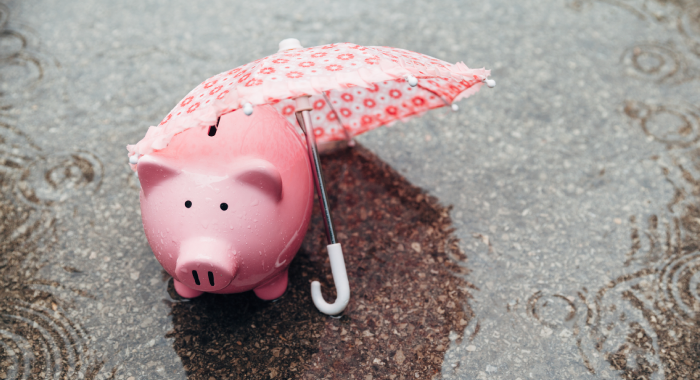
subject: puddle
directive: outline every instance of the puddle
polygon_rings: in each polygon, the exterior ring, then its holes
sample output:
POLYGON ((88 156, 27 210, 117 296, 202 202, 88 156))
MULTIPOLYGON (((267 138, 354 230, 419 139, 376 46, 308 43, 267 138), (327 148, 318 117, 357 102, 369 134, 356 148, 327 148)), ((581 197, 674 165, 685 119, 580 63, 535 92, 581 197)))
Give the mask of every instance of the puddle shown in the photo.
MULTIPOLYGON (((352 294, 351 301, 342 318, 332 319, 317 312, 310 298, 310 281, 320 279, 327 299, 333 299, 330 266, 326 256, 322 221, 317 207, 314 211, 314 218, 301 250, 290 267, 290 285, 284 297, 273 303, 260 301, 253 294, 225 295, 208 295, 188 301, 176 301, 171 304, 174 328, 167 336, 174 338, 174 349, 181 358, 189 378, 305 378, 364 379, 369 377, 397 379, 428 378, 439 373, 444 353, 451 340, 459 340, 472 315, 467 301, 474 286, 461 278, 467 273, 465 256, 460 251, 452 232, 449 210, 413 185, 362 146, 326 154, 322 159, 327 186, 334 189, 329 198, 337 236, 343 244, 352 294)), ((177 298, 170 284, 170 294, 177 298)))

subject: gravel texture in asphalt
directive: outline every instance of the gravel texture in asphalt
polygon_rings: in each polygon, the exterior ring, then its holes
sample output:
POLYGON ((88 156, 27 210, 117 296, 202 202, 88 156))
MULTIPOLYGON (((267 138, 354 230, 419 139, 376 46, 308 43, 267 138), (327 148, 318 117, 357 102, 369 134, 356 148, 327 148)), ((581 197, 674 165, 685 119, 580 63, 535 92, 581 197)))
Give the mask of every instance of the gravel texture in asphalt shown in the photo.
POLYGON ((371 2, 272 1, 264 2, 214 1, 2 1, 0 6, 0 379, 286 379, 291 378, 386 379, 700 379, 700 92, 700 3, 696 0, 399 1, 371 2), (316 312, 309 297, 309 281, 319 279, 332 294, 319 211, 290 270, 290 285, 283 299, 268 304, 248 293, 181 300, 147 244, 140 221, 138 180, 128 167, 125 146, 139 141, 190 90, 207 77, 276 52, 279 40, 295 36, 306 46, 340 42, 401 47, 472 67, 489 67, 498 85, 459 103, 459 112, 443 109, 360 136, 358 147, 333 149, 323 155, 333 215, 346 253, 353 298, 343 318, 333 319, 316 312))

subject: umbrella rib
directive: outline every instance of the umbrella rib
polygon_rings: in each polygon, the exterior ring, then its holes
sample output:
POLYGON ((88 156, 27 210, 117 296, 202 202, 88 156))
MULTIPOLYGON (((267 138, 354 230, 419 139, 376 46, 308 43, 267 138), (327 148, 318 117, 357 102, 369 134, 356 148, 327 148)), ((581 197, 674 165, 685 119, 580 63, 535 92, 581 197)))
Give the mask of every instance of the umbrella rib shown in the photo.
POLYGON ((451 103, 448 103, 442 96, 435 92, 427 88, 420 85, 420 83, 416 86, 422 89, 431 93, 436 96, 441 100, 442 100, 446 107, 447 106, 451 105, 451 103))
POLYGON ((342 121, 338 112, 333 107, 331 102, 326 93, 326 91, 322 91, 324 98, 331 109, 335 115, 346 137, 346 140, 350 143, 352 139, 352 137, 349 132, 345 127, 342 121))

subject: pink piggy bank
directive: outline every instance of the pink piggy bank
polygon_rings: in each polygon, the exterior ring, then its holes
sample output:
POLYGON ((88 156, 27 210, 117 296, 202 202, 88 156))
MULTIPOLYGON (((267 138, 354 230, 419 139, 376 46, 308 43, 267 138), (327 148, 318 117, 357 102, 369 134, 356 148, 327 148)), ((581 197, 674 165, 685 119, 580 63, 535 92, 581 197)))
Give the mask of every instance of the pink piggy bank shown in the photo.
POLYGON ((306 147, 292 126, 270 106, 259 106, 250 117, 239 111, 221 116, 217 127, 189 129, 173 137, 167 148, 141 157, 136 167, 141 184, 140 202, 143 224, 146 236, 158 261, 173 278, 176 291, 183 297, 192 298, 204 293, 234 293, 253 290, 260 299, 271 300, 279 297, 287 290, 288 268, 301 244, 310 221, 313 198, 313 179, 306 147))

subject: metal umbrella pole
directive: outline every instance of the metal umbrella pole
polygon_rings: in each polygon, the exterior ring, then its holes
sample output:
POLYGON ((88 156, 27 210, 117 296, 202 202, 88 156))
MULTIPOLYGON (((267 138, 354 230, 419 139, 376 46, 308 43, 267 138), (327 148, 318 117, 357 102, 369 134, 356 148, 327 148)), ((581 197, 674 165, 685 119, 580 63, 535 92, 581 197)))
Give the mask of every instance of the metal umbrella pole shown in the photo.
POLYGON ((315 305, 321 312, 330 315, 337 315, 343 312, 349 301, 350 295, 350 289, 341 244, 337 243, 334 232, 319 158, 310 113, 312 109, 309 100, 310 96, 306 95, 296 98, 296 118, 306 137, 309 158, 323 217, 327 242, 327 246, 333 278, 337 293, 336 301, 332 304, 327 303, 322 296, 320 283, 316 281, 312 282, 311 287, 312 298, 315 305))

